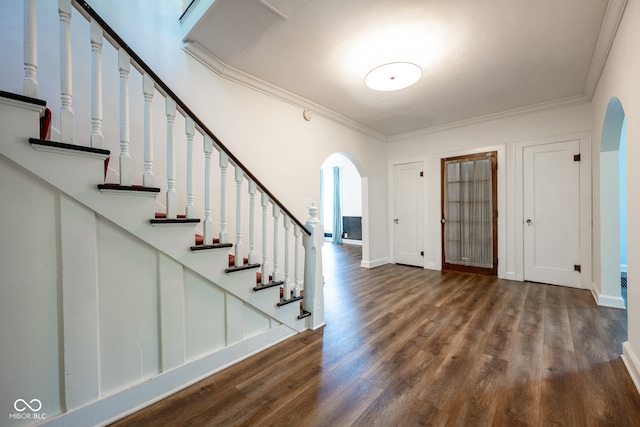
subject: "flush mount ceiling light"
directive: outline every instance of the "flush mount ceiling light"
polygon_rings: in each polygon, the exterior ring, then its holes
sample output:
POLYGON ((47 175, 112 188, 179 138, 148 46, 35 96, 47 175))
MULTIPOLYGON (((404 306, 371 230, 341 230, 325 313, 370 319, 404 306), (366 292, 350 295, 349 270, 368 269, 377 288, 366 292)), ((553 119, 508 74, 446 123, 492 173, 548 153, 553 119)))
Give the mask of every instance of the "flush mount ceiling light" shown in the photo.
POLYGON ((381 65, 373 69, 366 75, 365 80, 366 86, 374 90, 381 91, 392 91, 402 89, 410 86, 416 83, 422 77, 422 69, 416 64, 408 62, 393 62, 381 65))

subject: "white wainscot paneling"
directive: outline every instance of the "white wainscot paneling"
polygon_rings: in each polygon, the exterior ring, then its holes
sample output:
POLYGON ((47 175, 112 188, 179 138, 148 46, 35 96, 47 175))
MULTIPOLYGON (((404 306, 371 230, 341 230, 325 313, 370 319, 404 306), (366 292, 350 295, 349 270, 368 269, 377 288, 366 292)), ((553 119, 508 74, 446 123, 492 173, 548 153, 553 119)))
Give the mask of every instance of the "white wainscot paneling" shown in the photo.
POLYGON ((225 292, 202 277, 191 272, 187 272, 185 279, 185 296, 186 358, 192 360, 210 353, 225 346, 225 292))
POLYGON ((0 390, 1 426, 31 424, 33 420, 18 421, 9 417, 10 413, 15 413, 14 404, 18 398, 29 402, 33 399, 39 399, 42 404, 40 411, 52 416, 60 412, 58 304, 58 279, 57 240, 58 194, 47 185, 18 169, 12 164, 0 157, 0 198, 5 201, 2 209, 0 227, 0 362, 0 390))
MULTIPOLYGON (((257 310, 248 304, 244 304, 244 339, 249 338, 258 334, 270 328, 271 326, 270 319, 263 313, 257 310)), ((274 318, 273 322, 279 324, 274 318)))
POLYGON ((99 304, 100 316, 101 392, 107 395, 151 377, 159 372, 157 289, 157 256, 156 251, 120 229, 105 221, 100 221, 98 226, 99 240, 99 304))

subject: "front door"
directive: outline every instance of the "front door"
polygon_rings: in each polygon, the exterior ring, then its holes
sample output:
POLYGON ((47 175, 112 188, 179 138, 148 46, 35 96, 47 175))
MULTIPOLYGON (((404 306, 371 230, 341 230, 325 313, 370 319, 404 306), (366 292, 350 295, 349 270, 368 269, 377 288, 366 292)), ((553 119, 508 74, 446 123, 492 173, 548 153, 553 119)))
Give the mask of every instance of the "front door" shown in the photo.
POLYGON ((422 161, 404 164, 394 165, 393 174, 393 181, 394 185, 393 192, 394 263, 418 266, 424 266, 423 249, 423 167, 422 161))
POLYGON ((443 269, 493 275, 497 273, 497 152, 477 154, 441 159, 442 243, 443 269))
POLYGON ((523 152, 524 194, 523 200, 524 276, 525 280, 566 286, 581 287, 579 270, 580 260, 580 213, 579 209, 580 177, 580 163, 578 157, 574 158, 580 151, 579 140, 525 147, 523 152))

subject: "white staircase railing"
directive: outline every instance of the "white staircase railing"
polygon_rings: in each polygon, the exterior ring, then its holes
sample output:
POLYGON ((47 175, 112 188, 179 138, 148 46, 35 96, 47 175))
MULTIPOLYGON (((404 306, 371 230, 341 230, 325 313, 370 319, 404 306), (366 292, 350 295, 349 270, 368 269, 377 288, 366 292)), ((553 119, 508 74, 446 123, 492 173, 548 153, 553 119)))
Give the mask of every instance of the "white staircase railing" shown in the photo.
MULTIPOLYGON (((321 259, 322 231, 315 206, 310 206, 310 220, 303 224, 245 167, 206 126, 94 11, 85 1, 58 0, 58 18, 60 25, 60 88, 59 133, 61 143, 82 145, 82 137, 75 133, 77 121, 90 124, 88 143, 91 147, 110 149, 117 162, 112 162, 109 177, 116 177, 120 186, 133 186, 139 181, 143 187, 155 187, 165 190, 164 206, 157 200, 158 208, 165 210, 166 219, 177 219, 182 205, 186 219, 203 217, 202 230, 205 245, 211 245, 214 240, 214 224, 212 201, 219 200, 219 243, 229 242, 228 229, 235 226, 234 254, 236 267, 242 267, 246 246, 250 265, 261 261, 261 285, 267 285, 271 282, 283 281, 284 301, 304 295, 304 309, 311 313, 309 328, 316 328, 324 324, 321 259), (87 42, 91 52, 90 83, 91 107, 89 112, 73 113, 73 92, 72 17, 74 9, 88 22, 90 30, 87 42), (119 93, 117 105, 108 105, 110 111, 119 110, 118 123, 109 123, 104 116, 105 107, 104 84, 109 72, 115 74, 119 93), (143 143, 142 158, 131 136, 131 124, 135 121, 143 123, 143 143), (118 66, 112 70, 103 68, 104 49, 109 45, 114 48, 118 66), (154 123, 153 111, 157 96, 164 98, 165 123, 154 123), (140 95, 130 92, 132 67, 143 83, 140 95), (104 131, 109 127, 119 129, 119 141, 109 141, 104 131), (131 98, 142 96, 143 112, 131 109, 131 98), (219 175, 211 169, 214 150, 218 153, 219 175), (235 186, 235 203, 227 203, 227 196, 235 186), (230 165, 234 170, 234 180, 227 183, 227 172, 230 165), (255 211, 255 197, 259 191, 261 210, 255 211), (195 141, 202 141, 203 150, 194 150, 195 141), (263 231, 256 235, 256 215, 263 231), (184 122, 184 133, 175 132, 175 128, 184 122), (248 222, 248 236, 243 235, 243 225, 248 222), (272 224, 268 224, 268 209, 272 210, 272 224), (155 133, 165 133, 167 138, 154 138, 155 133), (304 271, 302 279, 299 266, 302 261, 304 271), (284 273, 279 271, 282 258, 284 273), (164 153, 154 160, 154 153, 164 153), (290 239, 292 225, 294 240, 290 239), (283 247, 278 246, 282 238, 283 247)), ((39 96, 40 84, 52 84, 52 77, 38 81, 38 58, 36 0, 24 0, 24 70, 23 95, 35 98, 39 96)))

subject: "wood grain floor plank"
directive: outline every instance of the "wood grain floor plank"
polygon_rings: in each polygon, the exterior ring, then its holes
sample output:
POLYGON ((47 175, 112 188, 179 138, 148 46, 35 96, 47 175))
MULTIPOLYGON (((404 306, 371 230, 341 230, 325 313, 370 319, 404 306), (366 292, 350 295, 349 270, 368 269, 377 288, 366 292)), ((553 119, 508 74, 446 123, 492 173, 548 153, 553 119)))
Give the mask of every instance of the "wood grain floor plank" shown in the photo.
POLYGON ((640 397, 620 358, 622 342, 627 339, 627 312, 595 306, 590 291, 452 272, 438 272, 391 264, 368 270, 360 267, 360 248, 347 245, 325 245, 324 253, 326 327, 316 331, 307 331, 247 359, 115 423, 116 426, 332 426, 532 426, 640 426, 640 397))

